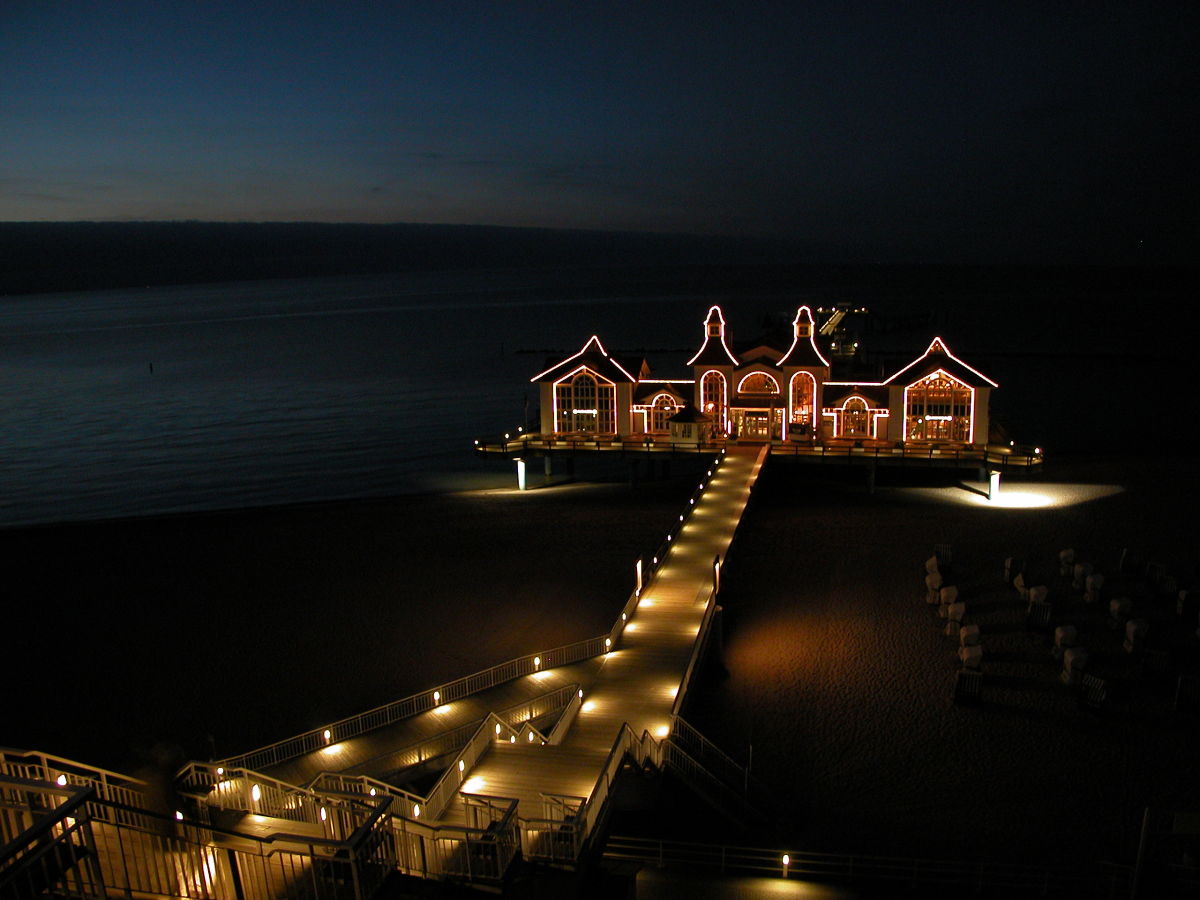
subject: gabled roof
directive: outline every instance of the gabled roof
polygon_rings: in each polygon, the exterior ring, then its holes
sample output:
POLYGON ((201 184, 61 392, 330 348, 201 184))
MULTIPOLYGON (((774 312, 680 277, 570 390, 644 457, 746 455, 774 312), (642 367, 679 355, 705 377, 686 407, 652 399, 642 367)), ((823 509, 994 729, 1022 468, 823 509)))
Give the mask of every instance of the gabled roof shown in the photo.
POLYGON ((777 363, 781 367, 786 366, 829 367, 829 362, 822 356, 815 343, 816 328, 811 311, 807 304, 799 307, 793 323, 793 337, 791 345, 777 363), (799 337, 800 327, 803 323, 808 325, 808 338, 799 337))
POLYGON ((705 323, 705 338, 702 346, 685 365, 737 365, 738 361, 726 344, 725 329, 725 322, 719 306, 713 305, 709 310, 705 323), (719 325, 717 337, 710 336, 710 325, 719 325))
POLYGON ((846 400, 855 395, 861 396, 870 402, 873 407, 886 409, 888 405, 888 388, 878 383, 825 382, 821 387, 822 391, 822 407, 827 408, 834 408, 843 406, 846 400))
POLYGON ((550 366, 542 372, 530 379, 531 382, 556 381, 577 369, 585 366, 593 371, 614 382, 632 383, 638 380, 626 368, 606 351, 597 336, 593 334, 580 351, 550 366))
POLYGON ((634 403, 649 401, 660 393, 667 393, 685 401, 691 396, 694 386, 694 380, 680 381, 657 379, 642 379, 635 387, 633 391, 633 399, 634 403))
POLYGON ((951 353, 943 340, 939 337, 935 337, 925 352, 912 362, 882 382, 884 385, 896 382, 907 384, 913 383, 939 370, 943 370, 971 387, 998 387, 997 383, 960 360, 951 353))

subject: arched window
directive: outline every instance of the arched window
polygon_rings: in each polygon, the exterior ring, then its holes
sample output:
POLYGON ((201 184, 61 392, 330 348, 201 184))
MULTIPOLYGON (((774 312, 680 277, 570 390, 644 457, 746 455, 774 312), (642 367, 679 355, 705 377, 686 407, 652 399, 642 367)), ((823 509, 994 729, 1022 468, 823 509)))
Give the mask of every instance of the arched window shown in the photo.
POLYGON ((666 393, 660 393, 654 399, 651 407, 650 424, 650 431, 654 433, 666 433, 670 431, 669 419, 679 410, 679 405, 671 395, 666 393))
POLYGON ((798 372, 792 376, 790 384, 790 403, 789 422, 793 425, 806 425, 811 426, 813 422, 815 391, 816 384, 814 376, 807 372, 798 372))
POLYGON ((597 379, 591 372, 585 369, 555 385, 556 433, 615 433, 615 386, 611 383, 597 379))
POLYGON ((702 411, 709 415, 718 429, 724 432, 726 424, 727 392, 727 385, 725 377, 722 373, 714 370, 704 374, 701 380, 701 395, 702 411))
POLYGON ((906 440, 949 441, 967 443, 971 441, 973 406, 973 390, 944 371, 940 370, 905 388, 906 422, 906 440))
POLYGON ((760 372, 753 372, 744 377, 738 386, 738 392, 745 394, 779 394, 779 386, 773 377, 768 374, 760 372))

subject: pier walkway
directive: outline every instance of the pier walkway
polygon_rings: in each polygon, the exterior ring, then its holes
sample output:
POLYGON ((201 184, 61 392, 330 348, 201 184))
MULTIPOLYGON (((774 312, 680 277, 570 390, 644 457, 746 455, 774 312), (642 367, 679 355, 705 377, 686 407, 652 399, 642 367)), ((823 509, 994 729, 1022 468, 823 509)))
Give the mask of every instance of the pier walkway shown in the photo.
POLYGON ((103 895, 105 890, 193 900, 366 900, 389 873, 498 885, 515 855, 572 866, 601 828, 614 780, 627 762, 673 769, 720 808, 744 808, 744 770, 705 740, 678 715, 716 617, 721 568, 769 448, 741 445, 717 455, 655 556, 639 561, 637 586, 608 634, 520 658, 231 759, 185 765, 169 788, 42 753, 0 749, 0 840, 28 863, 19 875, 0 870, 1 880, 78 884, 80 896, 103 895))
POLYGON ((714 600, 714 561, 725 557, 766 454, 766 447, 735 447, 727 455, 675 541, 669 557, 642 592, 634 612, 625 627, 620 646, 605 655, 599 672, 586 690, 575 720, 558 745, 533 741, 493 745, 470 773, 470 792, 518 799, 523 816, 540 815, 544 795, 588 800, 625 725, 635 735, 646 733, 659 740, 670 736, 674 714, 686 689, 696 645, 714 600))

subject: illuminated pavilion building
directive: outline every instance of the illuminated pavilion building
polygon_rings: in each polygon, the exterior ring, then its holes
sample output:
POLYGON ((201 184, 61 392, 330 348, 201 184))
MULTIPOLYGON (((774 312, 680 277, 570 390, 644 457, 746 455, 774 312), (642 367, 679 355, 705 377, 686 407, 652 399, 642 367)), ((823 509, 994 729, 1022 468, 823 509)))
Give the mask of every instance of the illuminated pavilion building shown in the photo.
POLYGON ((989 395, 997 383, 952 354, 944 340, 935 337, 923 353, 881 381, 832 380, 830 363, 816 343, 816 326, 809 306, 800 306, 791 324, 790 343, 766 337, 735 354, 720 307, 709 308, 699 349, 685 362, 693 377, 682 379, 655 379, 646 360, 621 360, 607 351, 597 336, 592 336, 577 353, 553 364, 531 379, 540 389, 542 436, 669 440, 676 415, 690 422, 704 421, 710 437, 814 444, 845 443, 864 446, 924 446, 968 448, 987 444, 989 395))

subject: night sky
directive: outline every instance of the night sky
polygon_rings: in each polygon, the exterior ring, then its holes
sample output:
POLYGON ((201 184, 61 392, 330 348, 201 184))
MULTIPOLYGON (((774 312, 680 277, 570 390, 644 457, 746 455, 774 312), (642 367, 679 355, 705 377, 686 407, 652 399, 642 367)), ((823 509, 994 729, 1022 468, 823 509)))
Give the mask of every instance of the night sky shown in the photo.
POLYGON ((983 262, 1194 261, 1200 233, 1196 75, 1200 4, 1025 2, 856 3, 548 2, 319 3, 101 2, 86 4, 6 0, 0 11, 0 220, 202 220, 462 223, 768 236, 838 248, 844 257, 983 262))

